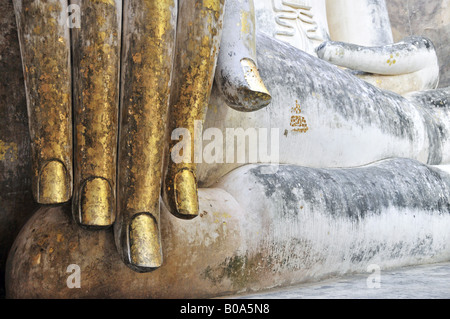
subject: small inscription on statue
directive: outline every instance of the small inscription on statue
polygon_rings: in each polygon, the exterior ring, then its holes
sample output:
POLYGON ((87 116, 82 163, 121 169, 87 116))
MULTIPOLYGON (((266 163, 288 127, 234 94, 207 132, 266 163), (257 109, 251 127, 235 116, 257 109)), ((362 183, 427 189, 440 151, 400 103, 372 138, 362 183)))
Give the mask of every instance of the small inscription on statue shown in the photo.
POLYGON ((293 129, 291 130, 294 132, 302 133, 306 133, 309 129, 307 122, 304 116, 300 115, 302 114, 302 110, 300 105, 297 100, 296 102, 296 106, 291 109, 291 115, 292 113, 290 125, 293 129))

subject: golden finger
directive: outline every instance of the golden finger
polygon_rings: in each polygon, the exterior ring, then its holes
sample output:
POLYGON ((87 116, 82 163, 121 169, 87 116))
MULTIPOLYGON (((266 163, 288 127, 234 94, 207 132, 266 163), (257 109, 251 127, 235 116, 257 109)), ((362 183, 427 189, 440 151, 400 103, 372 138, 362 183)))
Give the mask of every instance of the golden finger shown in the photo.
POLYGON ((177 29, 177 51, 174 69, 175 74, 171 96, 169 114, 169 129, 168 140, 169 148, 166 154, 165 164, 166 168, 163 191, 164 202, 174 215, 181 218, 190 219, 198 216, 198 201, 196 171, 196 165, 193 152, 194 148, 194 141, 196 122, 204 120, 213 82, 222 29, 224 6, 224 0, 205 0, 201 1, 189 0, 180 0, 180 10, 183 14, 179 17, 177 29), (179 154, 174 154, 175 146, 179 141, 173 140, 170 133, 179 128, 186 129, 189 133, 188 149, 190 153, 187 161, 180 162, 173 159, 179 154))
POLYGON ((22 0, 14 0, 14 5, 18 28, 24 72, 32 149, 32 186, 33 194, 38 203, 45 204, 56 204, 68 201, 72 195, 72 119, 71 96, 70 43, 69 27, 66 23, 67 11, 67 1, 57 0, 40 1, 22 0))
POLYGON ((160 202, 162 167, 169 100, 175 41, 177 6, 177 0, 125 0, 124 11, 122 74, 122 86, 119 153, 118 192, 117 220, 115 226, 115 234, 118 250, 126 264, 136 271, 150 271, 162 265, 162 253, 160 235, 160 202))
POLYGON ((95 1, 87 0, 72 0, 72 4, 80 5, 81 11, 80 28, 72 28, 73 71, 74 77, 74 116, 75 136, 74 151, 74 185, 73 216, 78 223, 89 228, 101 228, 111 226, 115 220, 116 192, 116 175, 118 127, 120 60, 122 5, 122 0, 95 1))

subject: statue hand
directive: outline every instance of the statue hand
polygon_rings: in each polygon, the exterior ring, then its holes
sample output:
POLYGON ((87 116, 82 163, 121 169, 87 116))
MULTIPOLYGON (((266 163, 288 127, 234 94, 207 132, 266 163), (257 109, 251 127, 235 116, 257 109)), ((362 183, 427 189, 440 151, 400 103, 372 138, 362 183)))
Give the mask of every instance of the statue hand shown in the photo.
POLYGON ((74 220, 83 227, 97 229, 109 227, 115 223, 116 240, 119 252, 126 263, 135 270, 146 271, 159 267, 162 262, 159 229, 159 197, 170 82, 175 47, 176 1, 126 1, 123 33, 124 57, 121 62, 122 1, 95 2, 86 0, 71 1, 81 9, 81 28, 71 28, 61 21, 68 11, 67 2, 57 0, 42 2, 16 0, 14 4, 17 18, 27 92, 30 129, 32 139, 33 195, 39 204, 59 204, 71 200, 73 190, 72 209, 74 220), (122 101, 119 143, 119 88, 121 83, 122 101), (123 81, 119 81, 121 63, 123 81))
POLYGON ((122 31, 122 1, 94 2, 86 0, 71 1, 81 9, 80 28, 70 29, 68 25, 59 23, 68 11, 68 2, 56 0, 38 3, 27 0, 15 0, 14 5, 18 23, 27 93, 33 156, 33 195, 39 204, 58 204, 67 202, 72 198, 73 218, 82 228, 101 229, 114 225, 116 245, 124 262, 136 271, 149 271, 159 267, 163 262, 160 234, 160 201, 162 174, 166 171, 166 186, 172 189, 170 206, 173 213, 183 217, 197 216, 198 210, 195 167, 174 165, 169 161, 167 170, 163 169, 170 100, 171 104, 169 128, 182 127, 192 130, 194 121, 202 118, 210 94, 219 47, 223 14, 223 1, 180 1, 183 14, 179 18, 178 52, 175 68, 174 62, 178 1, 126 1, 123 7, 124 23, 122 31))
MULTIPOLYGON (((81 28, 72 28, 70 38, 68 26, 57 22, 68 10, 67 1, 50 1, 38 4, 27 0, 15 0, 15 9, 18 22, 27 91, 33 154, 33 195, 39 204, 60 204, 72 200, 73 219, 83 228, 100 229, 114 226, 116 246, 124 262, 137 272, 150 271, 161 266, 163 260, 160 233, 159 200, 162 186, 164 202, 172 213, 181 218, 189 219, 198 216, 198 204, 196 166, 192 155, 189 163, 175 163, 171 157, 175 143, 166 133, 182 127, 194 137, 195 121, 203 121, 213 82, 222 31, 224 0, 205 1, 181 0, 178 11, 177 1, 171 0, 153 2, 127 1, 122 9, 122 1, 98 2, 79 0, 70 2, 81 7, 81 28)), ((254 47, 254 29, 247 30, 251 45, 238 41, 229 35, 224 38, 226 49, 232 42, 240 44, 242 49, 240 61, 228 61, 222 56, 217 79, 239 64, 241 76, 229 81, 227 87, 237 89, 235 94, 225 94, 233 107, 247 111, 256 110, 270 103, 270 95, 259 77, 254 47)))

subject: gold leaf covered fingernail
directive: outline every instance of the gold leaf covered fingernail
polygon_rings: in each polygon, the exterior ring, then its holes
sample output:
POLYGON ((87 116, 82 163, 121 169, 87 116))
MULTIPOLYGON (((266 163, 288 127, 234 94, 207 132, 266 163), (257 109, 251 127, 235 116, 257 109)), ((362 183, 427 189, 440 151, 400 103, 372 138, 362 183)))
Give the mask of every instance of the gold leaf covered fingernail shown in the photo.
POLYGON ((96 178, 86 181, 82 187, 79 206, 79 219, 78 221, 81 225, 89 227, 110 227, 114 222, 115 217, 114 212, 114 195, 110 184, 106 179, 100 178, 96 178))
POLYGON ((60 162, 55 160, 49 162, 44 165, 39 175, 38 192, 38 197, 37 201, 41 204, 55 204, 67 202, 70 199, 71 195, 70 179, 68 178, 67 171, 63 164, 60 162))
POLYGON ((271 96, 266 87, 259 73, 259 71, 255 63, 252 59, 246 58, 241 59, 241 63, 243 70, 245 79, 248 85, 249 90, 245 91, 251 99, 253 94, 255 98, 256 97, 260 98, 259 99, 267 102, 268 104, 271 100, 271 96))
POLYGON ((188 219, 196 217, 198 214, 198 201, 197 182, 195 177, 193 173, 189 170, 186 169, 176 174, 174 182, 174 191, 176 200, 177 212, 183 218, 188 218, 188 219))
POLYGON ((13 1, 16 16, 25 83, 32 154, 32 191, 36 201, 42 204, 59 204, 70 200, 72 193, 72 94, 70 38, 70 31, 64 23, 58 23, 64 13, 67 13, 67 0, 59 0, 37 1, 13 1))
POLYGON ((74 218, 81 225, 90 228, 104 228, 112 225, 115 219, 116 189, 117 150, 119 118, 119 95, 122 7, 122 1, 114 0, 102 1, 80 0, 71 0, 82 8, 80 18, 82 27, 72 29, 74 92, 73 108, 75 132, 74 155, 74 197, 72 210, 74 218))
POLYGON ((118 159, 117 217, 114 227, 117 249, 123 261, 133 270, 139 272, 148 272, 160 267, 162 263, 161 242, 159 231, 160 200, 163 158, 167 125, 167 121, 175 45, 178 1, 172 0, 144 1, 138 0, 124 1, 123 55, 121 60, 122 66, 121 95, 121 114, 118 159))
POLYGON ((142 271, 142 269, 150 270, 158 268, 162 265, 162 252, 158 225, 156 220, 149 213, 143 213, 135 215, 131 222, 129 232, 130 256, 130 260, 133 266, 138 267, 138 271, 142 271))

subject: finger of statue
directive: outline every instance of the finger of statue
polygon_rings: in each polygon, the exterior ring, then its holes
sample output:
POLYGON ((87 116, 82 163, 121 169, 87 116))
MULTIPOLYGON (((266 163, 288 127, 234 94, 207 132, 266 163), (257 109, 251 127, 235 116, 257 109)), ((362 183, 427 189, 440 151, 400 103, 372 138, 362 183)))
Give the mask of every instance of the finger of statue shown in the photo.
POLYGON ((178 20, 177 33, 177 50, 174 68, 174 78, 172 86, 169 114, 169 128, 168 141, 169 149, 166 155, 166 171, 164 180, 163 195, 164 202, 173 215, 181 218, 190 219, 198 216, 198 196, 197 191, 196 168, 193 155, 195 134, 201 134, 201 132, 195 133, 196 123, 203 121, 211 92, 222 30, 224 2, 223 0, 206 0, 202 1, 182 0, 179 3, 181 15, 178 20), (183 142, 187 147, 181 151, 187 160, 179 161, 173 159, 179 155, 176 150, 178 141, 172 140, 172 132, 180 129, 186 131, 183 142))
POLYGON ((242 111, 256 111, 268 105, 271 101, 271 96, 261 78, 257 67, 256 58, 255 20, 253 0, 237 1, 239 0, 228 0, 226 3, 224 21, 226 27, 223 31, 215 78, 218 86, 224 97, 227 104, 233 108, 242 111))
POLYGON ((119 99, 120 53, 121 39, 122 0, 101 1, 78 0, 70 2, 81 7, 81 28, 72 28, 74 90, 74 118, 75 132, 74 155, 74 182, 73 213, 74 219, 81 225, 92 228, 105 227, 111 226, 115 219, 116 193, 116 169, 119 99))
POLYGON ((121 110, 119 144, 117 218, 114 227, 117 248, 124 262, 135 271, 144 272, 159 268, 162 263, 162 254, 160 234, 160 201, 163 157, 164 153, 171 80, 175 44, 177 13, 177 0, 131 0, 124 2, 123 43, 121 94, 121 110))
POLYGON ((389 75, 398 75, 412 73, 427 68, 438 68, 438 62, 436 53, 434 47, 431 42, 427 38, 413 36, 406 38, 400 42, 393 44, 384 46, 368 47, 347 43, 330 41, 325 42, 316 49, 317 53, 320 58, 336 65, 352 69, 376 74, 389 75))
POLYGON ((71 90, 70 47, 70 32, 67 24, 68 6, 67 1, 55 0, 42 1, 20 0, 14 0, 14 7, 17 21, 19 38, 24 72, 32 150, 32 191, 37 202, 43 204, 56 204, 66 202, 72 197, 72 123, 71 90))

